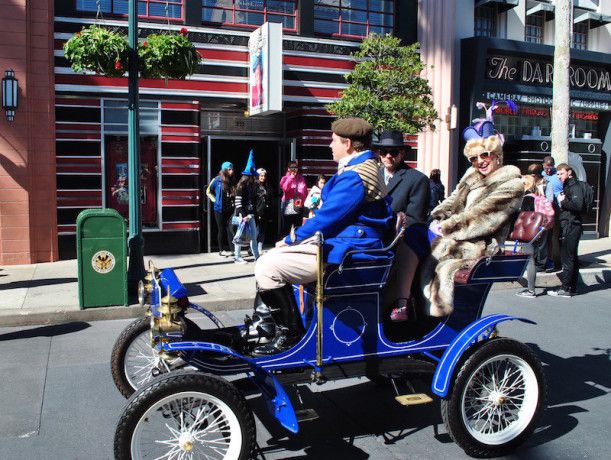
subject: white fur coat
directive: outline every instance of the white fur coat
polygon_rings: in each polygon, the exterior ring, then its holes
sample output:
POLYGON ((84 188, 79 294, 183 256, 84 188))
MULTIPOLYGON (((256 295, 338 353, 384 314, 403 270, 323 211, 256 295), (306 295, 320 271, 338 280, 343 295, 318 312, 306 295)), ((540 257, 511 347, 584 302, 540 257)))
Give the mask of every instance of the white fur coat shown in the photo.
POLYGON ((485 177, 474 168, 469 168, 452 194, 431 212, 432 218, 440 221, 443 236, 433 242, 432 252, 423 265, 421 282, 424 296, 429 302, 428 313, 433 316, 444 316, 450 314, 453 310, 454 275, 458 270, 468 267, 469 263, 481 257, 495 254, 504 242, 510 230, 512 219, 520 209, 524 188, 519 168, 512 166, 504 166, 485 177))

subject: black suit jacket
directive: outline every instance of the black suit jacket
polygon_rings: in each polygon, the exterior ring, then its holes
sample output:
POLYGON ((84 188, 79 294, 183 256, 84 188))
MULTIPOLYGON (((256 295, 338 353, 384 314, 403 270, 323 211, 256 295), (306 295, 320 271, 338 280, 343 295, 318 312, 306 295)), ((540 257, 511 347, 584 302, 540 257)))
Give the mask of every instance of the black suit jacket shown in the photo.
MULTIPOLYGON (((403 211, 407 217, 407 226, 417 223, 426 223, 430 196, 429 180, 426 175, 415 169, 406 166, 397 170, 387 185, 387 192, 392 198, 392 202, 391 207, 394 214, 403 211)), ((381 180, 384 181, 384 168, 382 167, 379 172, 381 180)))

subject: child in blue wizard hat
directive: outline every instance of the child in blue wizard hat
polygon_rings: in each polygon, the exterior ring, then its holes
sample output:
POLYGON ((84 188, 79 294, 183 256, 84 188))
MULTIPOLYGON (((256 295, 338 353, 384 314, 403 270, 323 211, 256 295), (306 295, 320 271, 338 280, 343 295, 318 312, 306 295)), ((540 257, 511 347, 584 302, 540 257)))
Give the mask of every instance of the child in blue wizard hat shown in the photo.
MULTIPOLYGON (((256 178, 258 175, 254 160, 254 152, 251 148, 247 163, 236 189, 235 204, 235 215, 240 217, 244 225, 244 230, 250 237, 250 246, 256 261, 259 257, 257 242, 256 211, 257 187, 256 178)), ((248 263, 241 257, 240 251, 241 249, 240 242, 234 237, 234 249, 235 263, 240 264, 248 263)))

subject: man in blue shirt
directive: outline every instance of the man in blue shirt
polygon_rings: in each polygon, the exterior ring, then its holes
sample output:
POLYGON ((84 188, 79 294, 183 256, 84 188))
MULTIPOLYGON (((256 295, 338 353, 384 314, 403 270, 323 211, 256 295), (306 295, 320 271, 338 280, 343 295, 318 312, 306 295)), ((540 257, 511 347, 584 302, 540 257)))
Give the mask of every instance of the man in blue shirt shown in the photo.
MULTIPOLYGON (((382 238, 392 219, 392 212, 386 197, 386 187, 379 175, 376 155, 370 150, 372 127, 366 120, 359 118, 348 118, 335 121, 332 126, 332 141, 330 145, 334 160, 338 162, 338 173, 331 177, 323 189, 321 199, 323 204, 313 218, 308 219, 305 224, 276 243, 276 247, 260 257, 255 268, 255 277, 260 297, 270 309, 277 326, 275 338, 269 343, 254 350, 258 354, 273 354, 293 346, 303 334, 303 327, 291 284, 305 284, 315 281, 317 274, 315 234, 320 231, 324 237, 323 258, 325 263, 340 264, 346 252, 353 250, 378 249, 383 247, 382 238)), ((360 259, 366 259, 368 255, 363 255, 360 259)))
POLYGON ((560 257, 560 239, 559 228, 560 224, 558 219, 559 213, 559 206, 558 197, 563 191, 563 183, 556 174, 555 161, 552 156, 546 156, 543 160, 543 170, 542 175, 546 181, 546 185, 545 192, 547 200, 552 203, 555 211, 553 230, 548 232, 546 244, 548 253, 548 261, 553 261, 553 266, 545 271, 552 273, 561 270, 560 257))
POLYGON ((546 187, 545 191, 547 200, 552 203, 558 205, 557 197, 563 190, 563 185, 556 173, 555 162, 552 156, 546 156, 543 160, 543 171, 542 175, 546 181, 546 187))

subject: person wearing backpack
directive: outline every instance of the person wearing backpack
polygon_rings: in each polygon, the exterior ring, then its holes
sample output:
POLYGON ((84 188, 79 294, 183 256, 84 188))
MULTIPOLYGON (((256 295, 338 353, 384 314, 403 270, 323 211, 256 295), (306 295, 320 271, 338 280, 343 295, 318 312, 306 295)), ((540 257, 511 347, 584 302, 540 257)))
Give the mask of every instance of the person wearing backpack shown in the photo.
POLYGON ((566 162, 556 166, 557 174, 563 185, 563 191, 558 195, 561 245, 561 258, 562 270, 560 277, 562 284, 560 288, 547 291, 547 295, 569 298, 576 294, 577 285, 579 273, 578 252, 579 241, 582 233, 582 217, 587 211, 589 204, 586 198, 588 184, 583 183, 575 178, 573 169, 566 162))
POLYGON ((532 258, 527 267, 527 288, 516 293, 517 296, 525 298, 537 298, 535 288, 536 272, 545 271, 546 254, 542 254, 546 249, 545 245, 547 238, 548 231, 552 228, 554 221, 554 211, 550 202, 548 202, 545 196, 541 194, 536 176, 531 174, 523 175, 524 188, 525 194, 520 211, 532 212, 536 212, 540 213, 544 216, 543 231, 533 243, 532 248, 533 249, 532 258))

